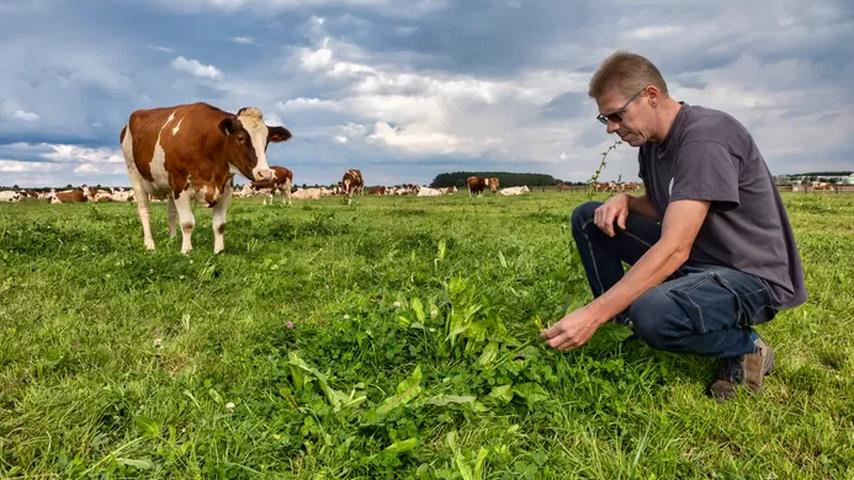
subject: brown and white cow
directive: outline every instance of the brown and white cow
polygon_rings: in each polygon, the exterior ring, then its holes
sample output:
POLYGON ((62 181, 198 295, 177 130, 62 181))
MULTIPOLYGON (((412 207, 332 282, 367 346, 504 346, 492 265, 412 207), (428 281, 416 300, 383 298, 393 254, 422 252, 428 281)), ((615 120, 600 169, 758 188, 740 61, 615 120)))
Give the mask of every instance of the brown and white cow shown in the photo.
POLYGON ((469 192, 469 196, 476 195, 480 195, 487 186, 485 178, 474 176, 469 176, 466 180, 466 184, 469 192))
MULTIPOLYGON (((269 192, 268 197, 272 206, 273 197, 280 191, 282 195, 282 203, 291 203, 291 199, 293 172, 289 169, 279 166, 275 166, 271 167, 274 173, 272 178, 262 181, 252 181, 249 185, 252 190, 260 190, 264 189, 269 192)), ((267 200, 266 198, 263 203, 266 204, 267 200)))
POLYGON ((51 204, 87 202, 90 196, 90 191, 88 187, 84 185, 82 188, 78 188, 57 192, 52 189, 49 198, 51 204))
POLYGON ((497 177, 490 177, 486 179, 488 187, 490 188, 490 191, 494 194, 495 192, 496 194, 499 189, 500 185, 499 178, 497 177))
POLYGON ((251 180, 261 181, 272 178, 273 173, 267 164, 266 148, 269 143, 287 141, 292 135, 284 126, 268 127, 263 120, 262 112, 258 108, 246 107, 233 114, 204 103, 195 103, 172 107, 138 110, 131 114, 127 126, 122 129, 120 139, 143 228, 144 246, 152 251, 155 247, 149 221, 149 194, 166 194, 167 214, 170 236, 174 236, 176 228, 176 216, 180 220, 182 233, 181 253, 188 254, 192 249, 191 237, 195 222, 191 204, 192 200, 202 201, 213 209, 214 254, 223 251, 226 214, 232 194, 232 178, 236 172, 251 180))
POLYGON ((363 193, 364 183, 360 170, 356 169, 349 169, 344 175, 339 185, 342 189, 343 193, 347 195, 348 199, 348 204, 350 206, 354 193, 363 193))
POLYGON ((476 195, 480 196, 486 188, 490 188, 494 194, 498 188, 498 179, 494 177, 489 178, 474 176, 469 176, 466 181, 469 193, 469 196, 476 195), (495 183, 490 183, 494 180, 495 183))

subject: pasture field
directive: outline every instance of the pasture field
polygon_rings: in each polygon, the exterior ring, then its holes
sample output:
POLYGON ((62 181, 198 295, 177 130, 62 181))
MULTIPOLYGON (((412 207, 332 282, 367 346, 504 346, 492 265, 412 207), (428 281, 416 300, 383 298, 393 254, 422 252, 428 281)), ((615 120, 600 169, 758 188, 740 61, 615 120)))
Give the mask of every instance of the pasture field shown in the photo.
POLYGON ((758 330, 776 350, 778 363, 762 395, 718 403, 703 394, 715 368, 711 360, 658 352, 631 338, 625 327, 607 325, 583 348, 566 354, 549 350, 535 338, 540 327, 590 299, 588 288, 568 231, 570 210, 587 198, 583 193, 536 192, 525 197, 358 198, 349 209, 339 197, 287 206, 260 206, 260 200, 238 200, 229 211, 225 254, 213 256, 209 209, 196 208, 195 252, 182 257, 179 239, 167 240, 164 204, 155 205, 152 220, 158 251, 145 253, 134 204, 0 204, 0 478, 534 478, 653 479, 688 478, 854 478, 854 195, 784 194, 804 262, 810 299, 806 305, 782 313, 758 330))

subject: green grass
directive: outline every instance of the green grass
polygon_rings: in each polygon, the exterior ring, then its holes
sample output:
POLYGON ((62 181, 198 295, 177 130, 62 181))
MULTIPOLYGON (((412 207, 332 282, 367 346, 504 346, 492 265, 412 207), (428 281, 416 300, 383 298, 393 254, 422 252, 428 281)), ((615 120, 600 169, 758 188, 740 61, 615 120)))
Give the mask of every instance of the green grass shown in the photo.
POLYGON ((167 240, 164 205, 155 205, 152 217, 158 251, 145 253, 134 204, 52 205, 33 202, 0 206, 0 477, 275 478, 801 478, 854 478, 854 196, 789 194, 785 198, 804 261, 810 298, 806 305, 782 313, 759 330, 777 352, 778 366, 760 397, 744 396, 720 405, 702 394, 714 371, 710 359, 661 353, 631 339, 621 326, 605 326, 584 348, 568 353, 553 352, 536 340, 537 324, 550 322, 591 297, 567 228, 571 209, 586 199, 582 193, 535 193, 527 197, 358 198, 350 209, 338 198, 286 207, 239 200, 230 210, 225 254, 213 257, 209 210, 196 208, 195 250, 188 258, 179 254, 180 240, 167 240))

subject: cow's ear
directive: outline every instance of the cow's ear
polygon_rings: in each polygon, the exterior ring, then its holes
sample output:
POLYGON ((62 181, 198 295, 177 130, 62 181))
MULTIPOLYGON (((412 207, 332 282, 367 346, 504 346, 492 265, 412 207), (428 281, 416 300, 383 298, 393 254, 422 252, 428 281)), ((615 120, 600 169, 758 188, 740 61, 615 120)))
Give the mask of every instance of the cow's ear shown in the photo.
POLYGON ((268 127, 268 142, 280 142, 287 141, 292 136, 290 131, 283 127, 277 126, 273 127, 268 127))
POLYGON ((226 117, 220 122, 218 127, 221 132, 227 136, 231 135, 236 131, 235 120, 233 117, 226 117))

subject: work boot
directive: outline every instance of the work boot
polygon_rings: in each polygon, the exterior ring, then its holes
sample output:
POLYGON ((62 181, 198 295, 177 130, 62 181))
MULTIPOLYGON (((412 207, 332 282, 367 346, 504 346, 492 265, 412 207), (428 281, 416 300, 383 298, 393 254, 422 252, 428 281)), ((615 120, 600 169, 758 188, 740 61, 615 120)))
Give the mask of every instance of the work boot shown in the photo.
POLYGON ((737 387, 746 386, 751 393, 760 393, 763 385, 763 377, 771 372, 774 366, 774 352, 761 338, 757 338, 754 343, 756 347, 755 352, 737 357, 721 358, 717 378, 709 387, 709 394, 714 398, 721 401, 731 399, 737 395, 737 387))

